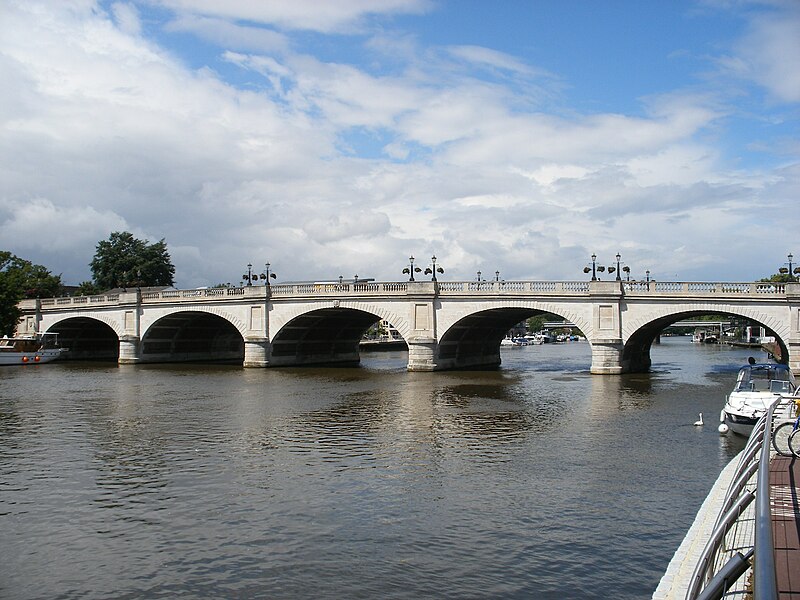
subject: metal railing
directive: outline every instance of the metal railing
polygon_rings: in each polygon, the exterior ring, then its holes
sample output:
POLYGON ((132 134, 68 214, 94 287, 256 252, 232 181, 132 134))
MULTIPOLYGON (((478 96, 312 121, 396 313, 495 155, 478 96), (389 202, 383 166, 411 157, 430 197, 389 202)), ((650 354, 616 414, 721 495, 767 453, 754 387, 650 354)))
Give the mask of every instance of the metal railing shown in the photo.
POLYGON ((695 568, 686 595, 686 600, 711 600, 721 598, 751 567, 753 575, 752 597, 756 600, 776 600, 777 588, 769 488, 769 466, 773 425, 777 409, 785 407, 789 400, 779 397, 754 427, 727 491, 714 527, 695 568), (754 534, 752 547, 743 554, 725 547, 725 538, 753 501, 754 534))

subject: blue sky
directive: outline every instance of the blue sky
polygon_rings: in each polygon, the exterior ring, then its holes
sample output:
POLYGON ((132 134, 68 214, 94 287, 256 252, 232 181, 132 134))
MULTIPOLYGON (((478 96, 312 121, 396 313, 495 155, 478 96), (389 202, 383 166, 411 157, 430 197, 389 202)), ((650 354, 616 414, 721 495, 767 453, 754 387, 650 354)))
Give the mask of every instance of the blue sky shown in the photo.
POLYGON ((0 247, 63 274, 67 284, 86 280, 97 242, 122 229, 153 241, 167 239, 179 288, 238 281, 244 265, 271 262, 281 280, 331 279, 341 275, 397 280, 408 256, 438 256, 448 279, 471 279, 479 269, 511 279, 579 279, 592 252, 606 262, 619 251, 636 278, 648 270, 659 280, 750 280, 774 273, 793 248, 800 226, 800 3, 793 0, 609 0, 605 1, 287 0, 139 0, 123 2, 8 0, 0 6, 0 73, 6 83, 0 106, 0 247))

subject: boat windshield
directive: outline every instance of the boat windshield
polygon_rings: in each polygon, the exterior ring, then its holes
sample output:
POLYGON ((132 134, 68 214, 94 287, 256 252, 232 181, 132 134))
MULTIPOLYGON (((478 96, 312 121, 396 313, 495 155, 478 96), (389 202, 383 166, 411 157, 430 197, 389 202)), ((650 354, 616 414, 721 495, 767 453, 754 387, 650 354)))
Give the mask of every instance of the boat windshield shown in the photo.
POLYGON ((796 386, 791 372, 785 365, 771 364, 757 364, 747 366, 740 369, 737 379, 736 391, 763 391, 784 394, 792 393, 796 386))

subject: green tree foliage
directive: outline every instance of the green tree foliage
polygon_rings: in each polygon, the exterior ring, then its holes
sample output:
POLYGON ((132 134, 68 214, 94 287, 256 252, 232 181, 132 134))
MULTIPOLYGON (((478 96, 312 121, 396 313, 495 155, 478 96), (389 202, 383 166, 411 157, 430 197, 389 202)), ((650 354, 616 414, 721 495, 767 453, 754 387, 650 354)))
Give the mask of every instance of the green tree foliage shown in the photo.
POLYGON ((781 269, 785 272, 774 274, 767 278, 760 279, 761 282, 788 283, 797 281, 797 277, 793 276, 789 274, 787 269, 781 269))
POLYGON ((543 330, 544 324, 547 320, 544 314, 540 314, 529 318, 526 322, 527 330, 530 332, 537 332, 543 330))
POLYGON ((97 244, 95 256, 90 265, 95 285, 102 290, 121 287, 146 286, 164 286, 173 285, 175 268, 172 264, 164 239, 152 244, 136 238, 129 232, 113 232, 108 239, 97 244))
POLYGON ((7 251, 0 251, 0 335, 13 335, 19 320, 20 314, 16 304, 22 299, 42 297, 54 297, 60 294, 63 289, 60 275, 53 275, 44 267, 18 257, 7 251))

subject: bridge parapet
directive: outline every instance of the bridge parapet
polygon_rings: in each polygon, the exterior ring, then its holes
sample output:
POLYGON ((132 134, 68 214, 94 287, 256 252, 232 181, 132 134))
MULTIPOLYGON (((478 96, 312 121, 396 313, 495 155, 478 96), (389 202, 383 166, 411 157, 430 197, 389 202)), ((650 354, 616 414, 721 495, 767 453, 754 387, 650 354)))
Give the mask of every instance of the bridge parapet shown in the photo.
MULTIPOLYGON (((419 284, 403 282, 368 282, 364 283, 319 283, 297 284, 278 284, 270 286, 270 295, 274 297, 301 297, 325 295, 330 296, 353 295, 359 296, 366 295, 404 295, 411 290, 419 288, 419 284)), ((425 282, 418 282, 424 286, 425 282)))
POLYGON ((800 297, 800 283, 746 282, 717 282, 597 281, 450 281, 440 282, 419 281, 413 282, 318 283, 280 284, 269 286, 250 286, 231 288, 210 288, 138 292, 134 291, 96 295, 23 300, 18 304, 22 311, 75 309, 135 303, 150 304, 182 302, 206 302, 274 298, 342 297, 439 295, 444 296, 472 295, 476 296, 520 294, 566 296, 584 296, 588 294, 609 293, 634 297, 641 296, 709 297, 758 298, 773 297, 777 299, 800 297))
POLYGON ((578 294, 583 295, 589 292, 589 282, 583 281, 568 281, 562 282, 554 281, 470 281, 468 282, 438 282, 438 292, 443 295, 452 294, 520 293, 565 295, 578 294))
POLYGON ((798 284, 792 284, 768 282, 686 282, 622 281, 623 288, 625 295, 655 295, 668 294, 694 296, 699 295, 731 295, 743 297, 785 296, 790 288, 794 286, 800 287, 798 284))

